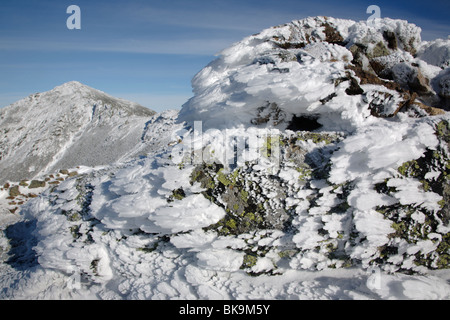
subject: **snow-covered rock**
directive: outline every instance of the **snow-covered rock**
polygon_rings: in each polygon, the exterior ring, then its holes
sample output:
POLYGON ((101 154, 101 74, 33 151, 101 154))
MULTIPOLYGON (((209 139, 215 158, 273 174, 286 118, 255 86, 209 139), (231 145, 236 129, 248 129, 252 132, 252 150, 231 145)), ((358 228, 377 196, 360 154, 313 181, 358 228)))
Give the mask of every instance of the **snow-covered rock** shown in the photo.
POLYGON ((422 60, 428 63, 439 67, 443 69, 450 66, 450 39, 437 39, 433 41, 426 42, 420 47, 420 51, 418 53, 418 57, 422 60))
MULTIPOLYGON (((424 63, 413 57, 421 47, 420 28, 403 20, 381 19, 379 29, 368 26, 366 22, 361 22, 323 17, 316 17, 292 22, 285 25, 268 29, 244 39, 221 52, 218 58, 212 62, 195 76, 192 82, 195 96, 184 105, 179 118, 190 123, 201 120, 204 128, 227 128, 243 124, 275 125, 285 129, 295 116, 316 116, 321 124, 330 130, 344 124, 341 129, 347 129, 372 121, 364 115, 366 107, 361 104, 361 95, 370 95, 374 91, 388 92, 391 88, 401 92, 393 109, 405 107, 411 97, 408 91, 417 92, 419 96, 426 95, 427 101, 438 107, 440 99, 429 85, 430 80, 424 75, 437 76, 436 70, 424 63), (371 84, 377 87, 361 88, 360 84, 371 84), (397 83, 379 77, 379 75, 390 78, 394 77, 397 83), (274 120, 267 116, 272 113, 274 120)), ((435 63, 430 59, 436 54, 439 58, 448 46, 441 44, 428 46, 422 55, 428 58, 429 63, 435 63)))

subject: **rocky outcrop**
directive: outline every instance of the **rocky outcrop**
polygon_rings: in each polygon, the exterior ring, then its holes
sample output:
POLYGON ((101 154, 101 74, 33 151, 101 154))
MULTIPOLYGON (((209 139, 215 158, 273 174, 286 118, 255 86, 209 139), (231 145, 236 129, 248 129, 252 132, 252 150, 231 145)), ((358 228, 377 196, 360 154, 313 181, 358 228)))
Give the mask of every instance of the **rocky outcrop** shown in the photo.
POLYGON ((8 195, 5 202, 0 203, 0 214, 2 214, 1 210, 12 213, 16 213, 19 208, 30 200, 36 197, 48 188, 54 188, 62 182, 66 180, 77 176, 79 172, 63 169, 58 173, 46 175, 42 180, 23 180, 18 183, 5 183, 0 189, 0 193, 4 193, 8 195))
POLYGON ((395 96, 393 101, 385 100, 391 105, 367 106, 373 116, 392 117, 399 112, 407 112, 410 105, 418 106, 426 113, 436 114, 435 109, 448 109, 448 90, 446 71, 432 59, 433 51, 438 55, 444 46, 429 45, 424 50, 419 27, 400 20, 382 19, 379 29, 370 28, 366 23, 325 17, 316 17, 297 21, 269 29, 247 38, 224 51, 221 56, 198 74, 193 81, 195 96, 185 104, 180 114, 180 120, 191 122, 198 118, 204 118, 204 127, 223 127, 224 123, 216 120, 220 119, 222 112, 233 110, 233 122, 224 112, 223 116, 229 120, 225 126, 236 123, 285 128, 293 118, 309 115, 320 117, 320 112, 328 113, 329 105, 336 112, 335 106, 342 96, 341 92, 347 95, 365 97, 375 91, 383 91, 388 95, 395 96), (253 49, 244 56, 238 56, 234 53, 244 45, 253 49), (309 74, 309 66, 319 62, 321 70, 315 74, 309 74), (205 110, 209 110, 216 119, 205 117, 205 110), (258 80, 246 82, 256 72, 258 80), (317 84, 310 87, 301 85, 309 81, 317 84), (330 81, 335 84, 335 91, 327 87, 330 81), (319 75, 329 73, 334 74, 330 79, 319 75), (317 108, 312 106, 319 103, 325 107, 317 108), (247 101, 244 108, 239 100, 247 101), (420 59, 425 56, 430 63, 420 59), (228 72, 223 72, 226 64, 228 72), (388 112, 378 111, 387 108, 388 112), (265 82, 267 86, 258 85, 265 82))

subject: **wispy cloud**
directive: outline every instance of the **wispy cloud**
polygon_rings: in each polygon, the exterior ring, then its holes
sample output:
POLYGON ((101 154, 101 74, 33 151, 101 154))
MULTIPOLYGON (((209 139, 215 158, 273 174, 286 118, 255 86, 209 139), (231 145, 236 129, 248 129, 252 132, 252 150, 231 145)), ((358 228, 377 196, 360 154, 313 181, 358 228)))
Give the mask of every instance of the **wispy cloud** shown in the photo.
POLYGON ((219 52, 234 42, 236 40, 227 38, 219 39, 172 39, 158 40, 136 39, 123 39, 119 38, 100 42, 95 42, 94 40, 72 41, 66 41, 39 39, 6 39, 4 38, 0 40, 0 50, 38 51, 42 51, 46 52, 50 51, 93 52, 112 52, 133 53, 156 54, 202 55, 213 55, 219 52))
POLYGON ((277 7, 277 10, 269 10, 255 6, 250 7, 242 5, 237 8, 229 5, 223 5, 219 7, 210 8, 206 7, 201 10, 195 7, 191 7, 184 10, 173 10, 173 8, 157 8, 150 6, 144 7, 136 10, 132 7, 128 7, 127 14, 142 23, 149 23, 156 24, 162 27, 167 26, 175 26, 181 28, 180 31, 186 28, 193 29, 197 32, 206 31, 224 31, 244 33, 247 34, 256 32, 263 28, 273 25, 273 21, 278 21, 274 24, 286 22, 287 15, 293 18, 299 18, 298 15, 292 12, 283 12, 282 7, 277 7))

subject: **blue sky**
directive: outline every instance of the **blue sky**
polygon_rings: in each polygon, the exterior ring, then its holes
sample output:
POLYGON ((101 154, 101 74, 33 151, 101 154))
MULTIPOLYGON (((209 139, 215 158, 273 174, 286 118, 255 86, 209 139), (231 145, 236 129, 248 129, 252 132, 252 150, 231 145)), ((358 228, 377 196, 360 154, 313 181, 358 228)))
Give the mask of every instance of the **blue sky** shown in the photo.
POLYGON ((381 16, 408 20, 422 27, 422 39, 447 38, 450 25, 448 17, 450 1, 344 1, 262 0, 257 1, 179 0, 86 1, 82 0, 1 0, 0 5, 0 108, 32 93, 46 91, 65 82, 75 80, 113 95, 134 101, 158 111, 170 108, 179 108, 192 94, 190 82, 193 76, 212 60, 216 53, 246 36, 260 31, 265 28, 310 16, 324 15, 355 20, 365 20, 370 16, 365 12, 368 6, 374 4, 381 8, 381 16), (66 28, 67 7, 74 4, 81 8, 81 30, 70 30, 66 28))

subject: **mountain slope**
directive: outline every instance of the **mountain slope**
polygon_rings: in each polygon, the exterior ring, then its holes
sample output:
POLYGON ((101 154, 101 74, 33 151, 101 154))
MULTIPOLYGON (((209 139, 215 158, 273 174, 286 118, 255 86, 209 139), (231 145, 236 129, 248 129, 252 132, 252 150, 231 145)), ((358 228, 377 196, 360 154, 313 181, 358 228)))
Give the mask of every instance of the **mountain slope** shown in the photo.
POLYGON ((140 141, 146 123, 155 112, 134 103, 112 97, 100 91, 88 87, 77 82, 69 82, 44 93, 32 95, 0 110, 0 183, 7 181, 18 181, 62 169, 74 167, 80 165, 92 166, 109 164, 117 160, 140 141))

